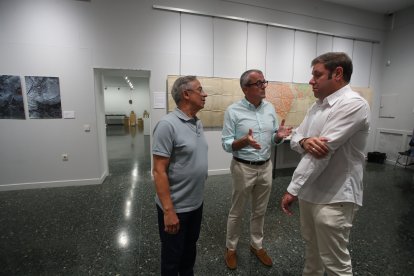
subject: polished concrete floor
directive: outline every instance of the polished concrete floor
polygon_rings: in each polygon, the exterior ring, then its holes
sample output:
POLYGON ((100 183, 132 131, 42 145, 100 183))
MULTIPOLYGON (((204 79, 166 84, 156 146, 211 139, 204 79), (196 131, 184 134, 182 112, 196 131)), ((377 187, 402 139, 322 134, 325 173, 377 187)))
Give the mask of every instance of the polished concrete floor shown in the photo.
MULTIPOLYGON (((108 128, 107 138, 110 174, 102 185, 27 190, 0 192, 0 275, 159 275, 159 244, 153 186, 150 171, 150 145, 149 136, 144 136, 141 130, 130 131, 120 126, 108 128)), ((414 171, 390 166, 370 163, 366 165, 364 204, 356 217, 349 247, 352 255, 355 275, 414 275, 414 171)), ((277 170, 266 218, 264 244, 274 261, 273 268, 264 268, 248 250, 248 215, 246 214, 241 238, 238 249, 239 265, 236 271, 229 271, 225 266, 223 258, 225 239, 226 216, 230 206, 231 186, 231 175, 210 176, 206 182, 204 215, 195 271, 197 275, 300 275, 303 264, 304 244, 299 233, 298 208, 295 204, 295 216, 286 217, 279 208, 279 201, 290 179, 293 170, 277 170)))

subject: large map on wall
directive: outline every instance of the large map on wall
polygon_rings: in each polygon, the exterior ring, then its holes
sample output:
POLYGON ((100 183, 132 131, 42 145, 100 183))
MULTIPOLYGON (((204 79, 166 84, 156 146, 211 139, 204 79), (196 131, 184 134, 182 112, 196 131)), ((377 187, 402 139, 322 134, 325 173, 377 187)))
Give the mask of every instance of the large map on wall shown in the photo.
MULTIPOLYGON (((286 120, 285 125, 296 127, 301 123, 309 107, 316 101, 310 85, 306 84, 275 82, 270 82, 266 89, 266 99, 274 105, 277 114, 280 122, 283 118, 286 120)), ((202 120, 204 127, 215 128, 221 128, 223 124, 224 113, 227 107, 232 103, 245 97, 239 85, 239 79, 203 77, 197 77, 203 87, 204 91, 208 94, 205 107, 196 115, 202 120)), ((176 106, 174 101, 171 96, 171 89, 174 82, 179 76, 168 76, 167 84, 168 86, 168 111, 171 112, 176 106)), ((360 93, 368 102, 371 106, 372 92, 370 88, 352 87, 352 89, 360 93)))

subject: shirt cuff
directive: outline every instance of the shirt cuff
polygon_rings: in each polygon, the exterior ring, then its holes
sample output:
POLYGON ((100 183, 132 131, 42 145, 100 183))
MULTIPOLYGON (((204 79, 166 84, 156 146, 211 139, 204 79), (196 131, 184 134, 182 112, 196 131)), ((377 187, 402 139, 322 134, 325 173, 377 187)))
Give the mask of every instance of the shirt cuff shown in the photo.
POLYGON ((275 145, 279 145, 283 143, 285 140, 283 137, 279 142, 276 142, 277 136, 277 131, 276 131, 273 136, 272 138, 273 142, 275 145))
POLYGON ((291 182, 288 187, 287 190, 288 192, 294 196, 298 196, 299 191, 301 187, 291 182))
POLYGON ((282 144, 285 140, 285 138, 283 138, 279 141, 281 142, 276 142, 276 141, 275 139, 275 144, 278 145, 282 144))

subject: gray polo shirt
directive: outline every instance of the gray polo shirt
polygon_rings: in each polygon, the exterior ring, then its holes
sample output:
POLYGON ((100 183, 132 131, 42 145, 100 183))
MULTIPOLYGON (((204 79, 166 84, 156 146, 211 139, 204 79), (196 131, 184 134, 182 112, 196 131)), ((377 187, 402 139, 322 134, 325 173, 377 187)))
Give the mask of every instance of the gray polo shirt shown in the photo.
MULTIPOLYGON (((207 157, 208 146, 204 135, 202 123, 199 119, 190 118, 180 110, 177 107, 174 111, 164 116, 157 124, 154 128, 152 154, 170 158, 170 162, 168 168, 168 174, 171 196, 176 212, 181 213, 195 210, 200 207, 203 201, 204 184, 208 174, 208 155, 207 157)), ((156 194, 156 202, 162 209, 162 206, 156 194)))

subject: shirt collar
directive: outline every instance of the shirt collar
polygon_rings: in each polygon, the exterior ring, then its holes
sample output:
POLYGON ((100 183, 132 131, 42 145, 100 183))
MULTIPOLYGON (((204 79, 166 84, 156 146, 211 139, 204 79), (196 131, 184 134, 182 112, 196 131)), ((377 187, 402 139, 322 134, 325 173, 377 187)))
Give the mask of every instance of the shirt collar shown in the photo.
POLYGON ((174 111, 173 112, 176 116, 182 120, 187 121, 197 121, 198 119, 196 115, 194 118, 190 117, 177 107, 176 107, 174 111))
POLYGON ((350 90, 350 86, 348 83, 347 85, 341 88, 325 98, 323 101, 317 100, 318 105, 322 105, 321 106, 328 104, 329 106, 333 106, 339 98, 341 98, 344 93, 346 93, 346 91, 350 90))
POLYGON ((262 100, 260 104, 257 108, 245 98, 242 99, 242 104, 249 108, 251 110, 259 110, 264 105, 264 101, 262 100))

